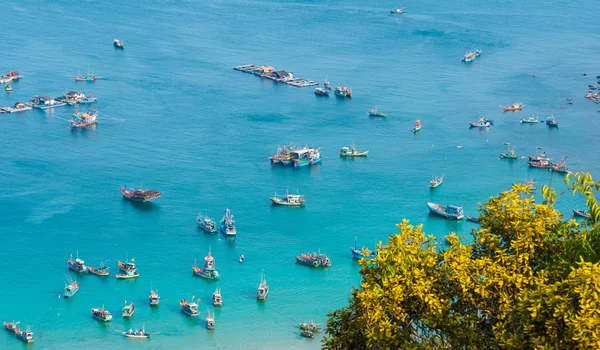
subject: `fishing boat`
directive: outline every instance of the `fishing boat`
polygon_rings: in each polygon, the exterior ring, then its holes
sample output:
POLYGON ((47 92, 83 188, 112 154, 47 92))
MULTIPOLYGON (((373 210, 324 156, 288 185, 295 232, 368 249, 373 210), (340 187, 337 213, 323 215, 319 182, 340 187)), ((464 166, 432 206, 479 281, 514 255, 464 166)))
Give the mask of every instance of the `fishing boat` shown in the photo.
POLYGON ((121 271, 122 270, 124 272, 131 271, 135 271, 136 269, 135 259, 133 258, 130 260, 126 259, 125 262, 118 261, 118 265, 121 271))
POLYGON ((304 205, 305 201, 300 194, 289 194, 286 189, 286 191, 285 195, 277 195, 277 193, 276 192, 274 196, 268 198, 272 199, 271 200, 273 204, 278 205, 295 207, 299 207, 304 205))
POLYGON ((340 151, 340 156, 347 157, 364 157, 368 156, 368 150, 364 151, 358 151, 355 147, 354 143, 353 143, 346 147, 342 147, 340 151))
POLYGON ((122 310, 122 316, 128 318, 132 317, 134 313, 135 308, 133 303, 127 304, 127 301, 125 300, 124 306, 122 310))
POLYGON ((293 160, 294 167, 300 167, 319 164, 321 163, 321 156, 319 148, 310 148, 306 147, 301 149, 291 151, 290 154, 293 160))
POLYGON ((60 100, 64 100, 67 103, 72 106, 78 104, 83 104, 88 105, 93 103, 97 101, 97 97, 93 97, 91 93, 87 96, 85 94, 72 91, 63 96, 60 100))
POLYGON ((277 151, 275 155, 268 158, 271 160, 271 164, 292 165, 293 165, 293 159, 290 153, 294 150, 294 146, 285 146, 281 147, 278 147, 277 151))
POLYGON ((143 190, 142 188, 138 189, 128 188, 127 190, 123 185, 120 190, 124 198, 132 201, 139 202, 144 202, 142 203, 148 202, 161 196, 161 192, 154 190, 143 190))
POLYGON ((334 93, 337 97, 346 98, 352 98, 352 89, 346 86, 343 86, 337 85, 334 93))
POLYGON ((387 113, 381 112, 376 108, 373 108, 369 110, 368 113, 370 117, 387 117, 387 113))
POLYGON ((7 83, 12 81, 13 80, 18 80, 22 78, 22 77, 18 71, 10 71, 5 74, 6 75, 0 76, 0 84, 3 83, 7 83))
POLYGON ((504 112, 511 111, 519 111, 523 109, 523 103, 514 103, 513 105, 507 106, 503 106, 503 108, 504 112))
POLYGON ((219 228, 221 233, 227 236, 235 236, 237 233, 234 218, 229 209, 227 208, 226 209, 225 214, 221 219, 219 228))
POLYGON ((90 111, 86 112, 77 112, 73 114, 73 118, 69 121, 71 128, 86 128, 98 124, 98 110, 90 107, 90 111))
POLYGON ((85 75, 78 74, 78 75, 74 77, 75 81, 90 81, 92 82, 102 78, 93 73, 89 73, 85 75))
POLYGON ((157 291, 151 289, 149 299, 149 304, 152 306, 158 306, 160 301, 160 297, 157 291))
POLYGON ((453 205, 444 206, 436 203, 427 202, 428 207, 430 212, 436 215, 444 217, 448 219, 455 220, 462 220, 464 217, 463 208, 459 206, 453 205))
POLYGON ((129 270, 124 273, 120 273, 115 275, 117 279, 134 279, 138 277, 139 277, 139 273, 135 270, 129 270))
POLYGON ((429 187, 431 188, 435 188, 439 186, 443 183, 444 177, 445 175, 440 176, 442 177, 435 176, 429 183, 429 187))
POLYGON ((539 120, 537 116, 532 116, 530 117, 525 119, 525 118, 520 119, 520 123, 525 124, 536 124, 540 121, 539 120))
POLYGON ((17 325, 21 322, 18 321, 14 322, 16 321, 8 322, 4 321, 3 323, 6 331, 14 332, 18 329, 17 325))
POLYGON ((572 209, 575 216, 583 217, 589 219, 591 218, 591 214, 588 212, 587 211, 573 208, 574 209, 572 209))
POLYGON ((207 310, 206 325, 207 329, 212 330, 214 329, 215 325, 214 318, 211 314, 209 310, 207 310))
POLYGON ((547 118, 546 123, 547 126, 552 127, 556 127, 556 129, 559 125, 560 124, 556 121, 554 116, 552 114, 552 116, 547 118))
POLYGON ((309 322, 311 323, 300 323, 298 324, 300 329, 303 330, 314 332, 320 332, 321 328, 318 327, 318 324, 313 321, 309 322))
POLYGON ((260 300, 265 300, 267 297, 269 292, 269 288, 267 283, 266 281, 266 277, 263 270, 261 274, 261 281, 257 290, 257 299, 260 300))
POLYGON ((537 168, 548 169, 552 167, 552 164, 550 159, 545 156, 545 153, 542 154, 535 157, 529 156, 529 160, 528 163, 530 167, 537 168))
POLYGON ((211 233, 215 233, 217 232, 216 223, 213 219, 199 212, 196 219, 198 227, 207 232, 211 233))
POLYGON ((466 216, 466 218, 467 220, 472 222, 479 223, 479 218, 471 216, 466 216))
POLYGON ((212 300, 213 306, 222 306, 222 297, 221 293, 220 288, 217 288, 214 293, 213 291, 212 297, 212 300))
POLYGON ((410 131, 414 133, 415 133, 421 130, 421 126, 422 126, 420 121, 421 120, 417 119, 415 124, 412 130, 410 131))
POLYGON ((333 89, 332 88, 332 86, 330 82, 329 82, 327 78, 326 78, 324 82, 324 87, 329 90, 333 89))
POLYGON ((113 43, 114 47, 120 49, 124 49, 124 45, 123 42, 118 39, 114 39, 113 43))
POLYGON ((331 263, 330 259, 324 254, 320 253, 320 249, 317 253, 313 253, 303 254, 296 256, 296 263, 301 265, 318 268, 319 267, 330 267, 331 263))
POLYGON ((566 166, 566 160, 568 156, 565 156, 559 163, 555 164, 551 164, 551 167, 552 171, 563 174, 566 174, 570 172, 570 171, 566 166))
POLYGON ((111 321, 113 316, 108 311, 104 309, 104 305, 102 308, 92 308, 91 310, 93 318, 94 318, 100 321, 105 322, 111 321))
POLYGON ((377 257, 377 253, 374 251, 369 254, 370 255, 365 255, 365 254, 361 248, 360 251, 357 247, 357 240, 355 236, 354 245, 354 246, 350 248, 352 254, 352 258, 356 260, 359 260, 364 258, 367 259, 373 259, 377 257))
POLYGON ((88 271, 93 274, 100 276, 108 276, 109 274, 109 267, 104 264, 104 262, 101 262, 99 267, 97 268, 87 266, 88 271))
POLYGON ((330 96, 330 91, 325 88, 316 88, 314 92, 316 96, 330 96))
MULTIPOLYGON (((182 309, 182 313, 183 312, 189 316, 194 317, 199 316, 200 314, 198 310, 198 305, 194 300, 194 295, 189 303, 186 299, 184 299, 180 300, 180 305, 182 309)), ((198 299, 199 303, 200 299, 198 299)))
POLYGON ((58 101, 53 98, 49 96, 33 96, 32 100, 29 101, 33 109, 34 108, 44 110, 52 108, 62 107, 68 104, 65 102, 58 101))
POLYGON ((206 257, 205 255, 204 262, 204 267, 202 268, 196 265, 196 261, 194 261, 194 265, 192 265, 192 269, 194 274, 203 278, 210 279, 219 279, 219 274, 216 268, 215 260, 211 253, 210 248, 206 257))
POLYGON ((65 298, 69 298, 76 294, 79 290, 79 286, 77 281, 73 280, 70 276, 66 276, 66 278, 64 290, 64 296, 65 298))
POLYGON ((314 338, 314 333, 310 331, 306 330, 300 329, 300 335, 304 337, 310 338, 314 338))
POLYGON ((8 83, 6 83, 5 90, 7 92, 11 92, 12 90, 12 86, 8 83))
POLYGON ((78 256, 78 251, 77 251, 75 260, 72 259, 72 254, 70 254, 70 257, 68 261, 67 261, 69 269, 76 272, 81 273, 86 273, 88 269, 85 265, 84 260, 80 259, 78 256))
POLYGON ((31 343, 34 341, 33 332, 31 331, 29 326, 28 325, 24 331, 18 328, 16 328, 14 332, 19 339, 26 343, 31 343))
POLYGON ((467 63, 474 61, 476 58, 475 54, 472 52, 467 51, 464 56, 462 60, 462 62, 467 63))
POLYGON ((404 12, 404 7, 399 7, 401 8, 392 9, 391 8, 390 13, 397 14, 403 14, 404 12))
POLYGON ((515 147, 511 147, 506 153, 501 153, 500 156, 501 159, 518 159, 518 157, 515 153, 515 147))
POLYGON ((145 339, 149 338, 151 334, 147 332, 146 333, 143 325, 140 331, 136 329, 134 332, 131 328, 128 332, 122 332, 121 334, 128 338, 134 338, 145 339))
POLYGON ((491 120, 486 119, 485 117, 481 117, 477 122, 469 122, 470 128, 484 128, 489 127, 493 125, 493 121, 491 120))

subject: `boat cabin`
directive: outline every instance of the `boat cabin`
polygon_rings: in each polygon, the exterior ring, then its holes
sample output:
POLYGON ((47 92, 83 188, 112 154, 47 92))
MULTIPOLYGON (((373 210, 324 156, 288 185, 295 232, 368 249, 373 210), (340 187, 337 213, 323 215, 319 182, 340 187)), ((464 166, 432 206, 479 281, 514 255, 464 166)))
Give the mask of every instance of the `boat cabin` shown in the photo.
POLYGON ((446 211, 447 215, 455 216, 459 217, 463 216, 463 208, 459 206, 452 205, 448 205, 446 208, 446 211))

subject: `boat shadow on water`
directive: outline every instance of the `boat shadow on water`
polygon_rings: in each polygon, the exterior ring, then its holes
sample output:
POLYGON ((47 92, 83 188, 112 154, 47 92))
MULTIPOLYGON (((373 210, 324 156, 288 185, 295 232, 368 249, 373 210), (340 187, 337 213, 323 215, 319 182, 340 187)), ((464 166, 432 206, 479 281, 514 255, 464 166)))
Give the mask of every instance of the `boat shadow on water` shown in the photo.
POLYGON ((146 203, 142 202, 131 201, 123 197, 122 196, 122 201, 124 206, 131 206, 137 209, 138 210, 147 212, 160 211, 160 206, 155 203, 145 202, 146 203))

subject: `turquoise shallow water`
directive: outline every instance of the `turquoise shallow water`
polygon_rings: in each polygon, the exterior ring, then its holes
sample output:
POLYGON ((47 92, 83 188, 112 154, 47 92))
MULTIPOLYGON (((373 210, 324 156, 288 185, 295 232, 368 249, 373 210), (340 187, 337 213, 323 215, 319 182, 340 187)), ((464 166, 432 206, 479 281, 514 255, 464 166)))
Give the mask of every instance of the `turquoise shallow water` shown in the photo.
MULTIPOLYGON (((529 176, 548 184, 551 174, 529 169, 523 159, 512 163, 497 159, 507 140, 522 155, 535 154, 537 144, 556 160, 568 154, 570 167, 600 176, 597 106, 582 97, 600 72, 596 57, 600 46, 594 2, 562 3, 504 1, 473 3, 405 3, 408 12, 400 17, 388 14, 393 2, 373 4, 356 1, 262 1, 198 2, 145 1, 131 5, 119 2, 0 2, 4 15, 0 70, 18 69, 24 76, 10 94, 0 93, 1 107, 37 94, 56 96, 71 89, 95 94, 103 117, 96 131, 69 132, 66 121, 73 107, 0 116, 0 245, 2 293, 0 318, 31 325, 37 338, 34 346, 23 345, 7 332, 0 332, 0 349, 97 347, 124 348, 319 348, 320 341, 299 338, 295 322, 312 320, 325 324, 327 312, 345 304, 352 286, 359 284, 358 266, 348 252, 355 236, 371 248, 395 231, 394 224, 406 217, 440 238, 452 230, 467 234, 474 226, 428 216, 425 200, 463 205, 467 214, 474 214, 479 203, 529 176), (116 281, 113 277, 79 276, 81 291, 71 300, 60 299, 67 258, 77 250, 91 266, 108 259, 114 274, 117 260, 135 256, 141 276, 135 281, 116 281), (313 90, 281 85, 230 69, 248 63, 273 65, 315 80, 349 84, 355 93, 352 100, 314 98, 313 90), (324 157, 322 166, 298 170, 270 166, 267 157, 289 141, 320 146, 324 157), (228 206, 236 218, 239 234, 234 244, 196 229, 195 216, 199 210, 219 218, 228 206), (161 190, 164 195, 151 205, 141 206, 122 200, 118 189, 121 184, 137 185, 142 180, 145 187, 161 190), (211 248, 222 279, 214 283, 192 277, 189 266, 211 248), (313 270, 294 264, 294 255, 319 249, 331 256, 334 265, 326 270, 313 270), (267 196, 287 189, 305 194, 308 206, 300 209, 272 207, 267 196), (219 285, 223 292, 224 306, 216 312, 216 331, 208 332, 203 324, 212 291, 219 285), (203 317, 193 321, 179 312, 179 299, 200 296, 203 317), (557 115, 559 130, 550 130, 544 125, 521 125, 517 121, 534 113, 557 115), (117 331, 142 326, 161 334, 146 342, 124 340, 117 331), (338 157, 339 148, 351 142, 370 151, 368 159, 345 160, 338 157), (104 304, 116 317, 109 326, 92 320, 89 309, 104 304), (267 303, 257 303, 254 297, 263 268, 271 289, 267 303), (467 129, 481 114, 495 120, 495 126, 486 132, 467 129), (137 304, 134 320, 124 322, 119 313, 125 298, 137 304), (483 48, 482 57, 466 67, 459 62, 466 49, 483 48), (107 78, 95 83, 75 83, 72 76, 93 71, 107 78), (150 286, 159 289, 162 304, 154 311, 146 304, 150 286), (387 120, 368 119, 365 112, 374 105, 390 114, 387 120), (524 101, 523 113, 502 113, 498 105, 524 101), (426 187, 430 177, 445 173, 445 183, 433 192, 426 187), (419 117, 425 126, 417 136, 407 132, 419 117), (114 37, 125 41, 124 52, 111 47, 114 37), (248 259, 241 265, 236 260, 241 253, 248 259), (574 97, 574 105, 566 105, 567 96, 574 97)), ((556 205, 566 213, 584 201, 566 195, 556 205)))

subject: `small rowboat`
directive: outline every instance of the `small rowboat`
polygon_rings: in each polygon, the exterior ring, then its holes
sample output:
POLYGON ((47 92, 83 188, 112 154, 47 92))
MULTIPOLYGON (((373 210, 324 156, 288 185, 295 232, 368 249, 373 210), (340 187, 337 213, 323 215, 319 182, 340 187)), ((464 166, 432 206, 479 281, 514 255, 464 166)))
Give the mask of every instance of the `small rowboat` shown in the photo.
POLYGON ((143 326, 141 330, 137 330, 137 328, 134 332, 131 328, 128 332, 122 332, 122 335, 126 336, 124 337, 132 338, 145 339, 149 338, 151 334, 146 332, 145 331, 144 327, 143 326))
POLYGON ((442 177, 435 177, 430 181, 429 186, 431 188, 435 188, 442 184, 444 179, 444 175, 440 176, 442 177))
POLYGON ((479 223, 479 218, 470 216, 466 216, 467 220, 472 222, 479 223))
POLYGON ((412 128, 411 132, 416 133, 421 130, 421 125, 422 127, 420 120, 417 119, 413 129, 412 128))
POLYGON ((300 335, 304 337, 310 338, 314 338, 314 333, 310 331, 306 330, 300 329, 300 335))
POLYGON ((586 218, 590 219, 591 218, 591 214, 590 213, 583 210, 572 208, 574 209, 572 209, 575 216, 583 217, 586 218))

